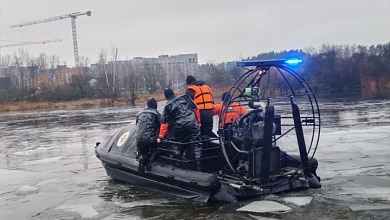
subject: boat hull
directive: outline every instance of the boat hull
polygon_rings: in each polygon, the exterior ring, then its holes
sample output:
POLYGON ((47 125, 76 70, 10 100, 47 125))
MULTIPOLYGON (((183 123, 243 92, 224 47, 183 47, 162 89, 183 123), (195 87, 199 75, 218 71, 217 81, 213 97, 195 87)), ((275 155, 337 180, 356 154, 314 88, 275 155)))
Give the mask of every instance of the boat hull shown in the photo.
MULTIPOLYGON (((282 167, 278 166, 269 166, 272 174, 268 182, 260 182, 260 179, 245 180, 232 173, 224 172, 222 168, 219 172, 201 172, 174 166, 159 159, 155 162, 147 164, 150 169, 147 169, 143 172, 139 172, 139 162, 136 153, 136 147, 134 133, 130 124, 119 131, 104 144, 97 144, 95 151, 96 156, 101 160, 102 164, 106 171, 107 175, 115 179, 129 183, 136 186, 144 187, 154 189, 197 201, 202 202, 216 201, 225 202, 232 202, 257 196, 303 189, 311 188, 308 179, 299 174, 303 172, 296 168, 300 166, 296 159, 293 160, 297 166, 292 166, 289 172, 280 171, 290 165, 295 165, 286 160, 282 167)), ((277 153, 278 157, 271 160, 272 163, 281 163, 280 153, 277 153)), ((279 148, 275 147, 272 151, 279 152, 279 148)))

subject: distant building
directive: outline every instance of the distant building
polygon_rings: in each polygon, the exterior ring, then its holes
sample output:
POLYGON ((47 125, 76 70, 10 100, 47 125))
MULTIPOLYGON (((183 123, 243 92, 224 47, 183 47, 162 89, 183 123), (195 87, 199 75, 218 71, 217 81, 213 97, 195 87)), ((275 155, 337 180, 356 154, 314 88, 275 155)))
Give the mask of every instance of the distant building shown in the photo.
POLYGON ((173 88, 177 88, 181 86, 185 85, 185 78, 189 75, 195 75, 195 77, 198 73, 198 58, 196 53, 194 54, 183 54, 170 56, 166 55, 160 55, 157 59, 159 63, 161 63, 168 76, 171 81, 172 85, 173 88))
MULTIPOLYGON (((185 85, 185 79, 188 75, 192 75, 197 76, 199 71, 198 68, 198 58, 196 53, 191 54, 183 54, 168 56, 170 55, 161 55, 156 58, 135 57, 130 60, 115 61, 117 72, 116 76, 119 80, 119 83, 123 82, 123 75, 120 74, 126 74, 122 70, 124 66, 131 65, 134 71, 139 71, 144 74, 148 71, 152 71, 147 68, 153 68, 153 70, 166 77, 164 80, 167 84, 173 88, 177 88, 181 87, 185 85)), ((98 64, 91 64, 90 72, 90 76, 94 78, 99 78, 101 74, 101 71, 98 64)), ((110 74, 112 71, 113 62, 111 61, 107 63, 106 69, 110 74)))
POLYGON ((0 90, 7 90, 11 89, 11 82, 10 77, 0 77, 0 90))
POLYGON ((198 58, 196 53, 192 54, 183 54, 168 56, 170 55, 161 55, 156 58, 152 58, 134 57, 132 60, 133 64, 138 66, 153 65, 157 67, 157 69, 162 68, 165 73, 166 79, 169 85, 170 85, 174 88, 178 88, 185 85, 185 78, 189 75, 198 75, 198 58))

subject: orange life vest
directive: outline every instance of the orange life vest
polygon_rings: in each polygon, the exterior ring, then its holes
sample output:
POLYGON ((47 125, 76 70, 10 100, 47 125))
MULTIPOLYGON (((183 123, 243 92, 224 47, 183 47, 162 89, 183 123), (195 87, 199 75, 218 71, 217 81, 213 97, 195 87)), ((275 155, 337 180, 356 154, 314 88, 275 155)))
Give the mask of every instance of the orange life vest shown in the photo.
MULTIPOLYGON (((222 127, 223 127, 225 123, 238 122, 242 115, 246 114, 248 112, 244 107, 239 105, 235 102, 232 102, 228 108, 224 116, 221 117, 223 117, 222 122, 222 127)), ((224 111, 224 107, 222 103, 220 104, 219 104, 214 107, 213 114, 215 115, 219 114, 224 111)))
POLYGON ((189 85, 186 90, 191 89, 195 91, 194 100, 194 101, 197 105, 199 110, 212 109, 213 109, 214 105, 214 102, 212 94, 212 89, 208 86, 206 84, 202 85, 189 85))

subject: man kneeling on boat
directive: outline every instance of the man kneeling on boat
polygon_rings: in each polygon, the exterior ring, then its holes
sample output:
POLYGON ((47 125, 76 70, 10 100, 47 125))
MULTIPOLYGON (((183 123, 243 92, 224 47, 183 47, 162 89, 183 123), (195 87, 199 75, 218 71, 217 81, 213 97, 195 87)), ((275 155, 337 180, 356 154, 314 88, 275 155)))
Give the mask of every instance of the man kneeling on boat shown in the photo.
MULTIPOLYGON (((142 175, 144 173, 147 162, 153 162, 156 156, 157 152, 156 148, 157 146, 156 138, 157 138, 159 133, 161 116, 157 109, 157 101, 152 97, 147 103, 147 107, 139 112, 136 118, 137 132, 136 140, 137 146, 138 151, 140 155, 139 162, 139 171, 142 175)), ((148 166, 147 169, 151 169, 148 166)))
MULTIPOLYGON (((237 103, 238 102, 233 101, 229 103, 230 100, 231 96, 228 92, 224 92, 222 95, 222 100, 221 98, 222 103, 215 105, 213 111, 213 115, 218 115, 222 118, 220 118, 222 128, 225 128, 226 123, 227 124, 238 123, 242 116, 248 113, 248 111, 242 106, 237 103), (226 106, 224 104, 230 103, 226 110, 226 106)), ((242 155, 240 155, 239 159, 239 163, 237 166, 237 171, 239 172, 244 170, 247 171, 248 169, 248 164, 246 158, 242 155)), ((234 143, 241 148, 241 143, 239 142, 234 143)), ((226 149, 228 150, 228 154, 232 154, 232 149, 226 149)))
MULTIPOLYGON (((196 170, 201 170, 201 163, 200 159, 202 155, 202 145, 200 141, 200 132, 199 128, 200 122, 200 115, 196 104, 192 101, 188 95, 182 95, 177 97, 176 98, 172 89, 166 89, 164 92, 167 102, 162 115, 160 131, 157 143, 161 143, 161 140, 165 138, 173 142, 179 142, 181 143, 190 142, 189 147, 191 147, 193 151, 196 162, 195 167, 196 170)), ((175 165, 178 166, 183 154, 185 150, 185 145, 172 144, 173 158, 176 162, 175 165)), ((187 159, 192 159, 186 154, 187 159)))
MULTIPOLYGON (((243 107, 236 102, 232 102, 228 107, 229 108, 225 111, 223 103, 218 104, 214 106, 213 111, 213 115, 218 115, 222 112, 225 112, 225 114, 221 116, 221 126, 224 127, 225 123, 239 122, 240 117, 249 112, 243 107)), ((224 92, 222 96, 222 102, 228 102, 231 96, 228 92, 224 92)))

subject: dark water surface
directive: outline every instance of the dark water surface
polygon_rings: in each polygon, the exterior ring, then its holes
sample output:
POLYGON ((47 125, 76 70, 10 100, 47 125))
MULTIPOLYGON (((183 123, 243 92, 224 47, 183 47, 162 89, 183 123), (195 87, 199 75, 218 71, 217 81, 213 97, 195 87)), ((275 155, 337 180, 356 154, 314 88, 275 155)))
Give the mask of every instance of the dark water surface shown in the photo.
POLYGON ((134 123, 135 114, 141 109, 128 107, 81 110, 39 111, 0 113, 0 219, 188 219, 389 219, 390 212, 390 100, 364 100, 341 98, 339 99, 320 99, 322 126, 320 144, 316 156, 320 164, 318 173, 322 178, 322 188, 318 190, 310 190, 263 197, 252 200, 264 200, 275 201, 289 206, 294 210, 286 213, 271 213, 259 214, 235 211, 252 201, 244 201, 237 204, 199 204, 172 195, 134 186, 113 180, 107 176, 100 162, 94 155, 94 142, 103 142, 122 126, 128 123, 134 123), (288 197, 312 197, 310 204, 303 206, 285 203, 283 199, 288 197))

